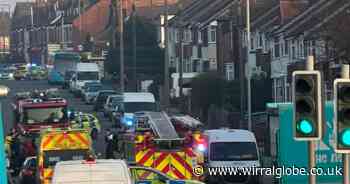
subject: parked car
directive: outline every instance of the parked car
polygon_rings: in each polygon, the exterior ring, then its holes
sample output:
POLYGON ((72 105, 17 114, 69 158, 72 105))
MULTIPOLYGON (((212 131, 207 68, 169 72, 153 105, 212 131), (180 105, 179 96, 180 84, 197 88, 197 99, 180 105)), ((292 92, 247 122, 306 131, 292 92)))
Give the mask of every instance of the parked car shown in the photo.
POLYGON ((35 159, 34 158, 36 157, 28 157, 24 162, 19 174, 19 178, 20 184, 27 184, 31 183, 35 184, 36 182, 36 178, 37 164, 35 159))
POLYGON ((85 83, 80 90, 77 91, 76 90, 74 94, 78 97, 83 97, 83 91, 87 89, 88 87, 96 85, 100 85, 102 86, 100 82, 96 81, 91 81, 93 82, 85 82, 85 83))
POLYGON ((70 87, 70 81, 73 75, 74 75, 74 71, 66 71, 64 77, 64 81, 63 88, 65 89, 69 89, 70 87))
POLYGON ((82 92, 83 100, 86 104, 90 104, 93 103, 94 100, 98 94, 98 92, 102 89, 102 85, 100 84, 96 84, 94 85, 89 86, 86 88, 84 88, 82 92))
POLYGON ((116 91, 112 90, 102 90, 100 91, 99 91, 96 97, 94 102, 94 106, 93 110, 98 112, 99 111, 103 110, 103 107, 106 102, 106 101, 108 97, 108 96, 113 95, 117 95, 118 93, 116 91))
POLYGON ((116 106, 121 104, 123 101, 123 95, 109 95, 107 99, 105 105, 104 103, 103 112, 104 116, 109 118, 111 121, 113 117, 113 112, 115 112, 116 106))
POLYGON ((0 69, 0 79, 4 80, 8 80, 13 79, 13 73, 10 72, 12 71, 5 69, 0 69))

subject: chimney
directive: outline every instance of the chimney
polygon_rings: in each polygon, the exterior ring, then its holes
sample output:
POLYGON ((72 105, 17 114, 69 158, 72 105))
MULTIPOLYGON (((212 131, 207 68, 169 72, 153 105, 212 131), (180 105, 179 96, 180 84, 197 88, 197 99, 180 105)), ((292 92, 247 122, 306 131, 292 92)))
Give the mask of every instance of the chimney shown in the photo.
POLYGON ((298 15, 309 5, 309 1, 307 0, 280 0, 280 9, 281 19, 281 23, 284 24, 289 20, 294 17, 298 15))

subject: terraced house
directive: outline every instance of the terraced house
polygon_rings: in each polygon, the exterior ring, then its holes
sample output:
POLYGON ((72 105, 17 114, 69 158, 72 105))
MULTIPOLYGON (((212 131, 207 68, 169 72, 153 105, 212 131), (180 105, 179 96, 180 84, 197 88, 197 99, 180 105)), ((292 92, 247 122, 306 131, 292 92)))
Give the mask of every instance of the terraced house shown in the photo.
POLYGON ((325 85, 327 97, 331 97, 332 82, 339 68, 339 63, 345 62, 342 55, 346 55, 346 51, 334 43, 340 41, 342 36, 345 39, 347 27, 342 21, 350 20, 350 2, 345 0, 306 0, 302 1, 280 0, 281 1, 259 18, 252 22, 253 33, 252 39, 253 43, 252 46, 255 50, 261 49, 265 52, 271 52, 271 78, 273 81, 273 99, 277 102, 282 102, 291 101, 291 72, 298 69, 303 69, 307 55, 313 55, 316 59, 316 68, 322 71, 325 81, 325 85))

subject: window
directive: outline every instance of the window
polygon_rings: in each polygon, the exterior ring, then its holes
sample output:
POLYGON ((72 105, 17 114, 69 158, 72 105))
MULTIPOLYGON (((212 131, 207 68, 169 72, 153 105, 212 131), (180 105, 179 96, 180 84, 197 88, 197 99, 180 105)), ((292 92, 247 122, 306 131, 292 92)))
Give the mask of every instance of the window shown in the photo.
POLYGON ((286 40, 285 39, 284 50, 285 55, 288 55, 289 53, 289 42, 290 41, 286 40))
POLYGON ((147 183, 147 182, 154 183, 152 182, 159 184, 166 184, 169 179, 167 176, 159 172, 151 170, 144 168, 130 168, 131 172, 134 177, 136 182, 147 183))
POLYGON ((216 31, 215 27, 211 27, 209 31, 210 35, 210 42, 216 42, 216 31))
POLYGON ((265 47, 264 45, 265 48, 264 49, 266 53, 269 49, 268 41, 269 40, 265 39, 265 47))
POLYGON ((176 43, 179 42, 180 36, 180 31, 179 30, 175 30, 175 41, 176 43))
POLYGON ((192 39, 191 30, 185 30, 184 32, 184 36, 183 41, 188 42, 190 42, 192 39))
POLYGON ((211 143, 210 148, 210 160, 215 161, 242 161, 244 160, 249 161, 258 160, 257 147, 255 143, 256 142, 214 142, 216 143, 211 143), (233 147, 240 148, 241 149, 226 149, 229 147, 235 148, 233 147))
POLYGON ((275 56, 276 58, 280 57, 280 49, 279 40, 277 39, 275 39, 274 46, 274 50, 275 56))
POLYGON ((234 80, 234 64, 232 63, 225 63, 225 67, 226 79, 227 80, 229 81, 234 80))
POLYGON ((203 42, 202 35, 201 31, 198 31, 198 43, 202 43, 203 42))
POLYGON ((312 41, 312 52, 311 52, 314 57, 316 54, 316 41, 312 41))
POLYGON ((263 38, 262 34, 259 34, 259 44, 258 44, 260 48, 263 47, 263 38))
POLYGON ((84 149, 81 149, 77 150, 56 150, 44 151, 44 168, 54 167, 55 166, 57 162, 63 161, 74 160, 82 160, 87 157, 88 152, 89 151, 84 149))
POLYGON ((209 71, 210 67, 210 62, 208 61, 204 61, 203 64, 203 72, 205 72, 209 71))
POLYGON ((306 57, 307 57, 308 53, 308 42, 306 41, 305 40, 303 46, 304 46, 303 50, 304 48, 303 56, 306 57))
POLYGON ((30 108, 24 109, 23 116, 21 119, 23 119, 23 122, 27 124, 46 123, 59 123, 64 122, 67 118, 67 111, 66 107, 52 107, 48 108, 30 108))
POLYGON ((303 45, 301 42, 299 45, 299 57, 302 57, 303 55, 303 45))
POLYGON ((252 37, 250 43, 251 45, 250 46, 251 48, 249 49, 253 50, 254 48, 254 39, 252 37))
POLYGON ((295 59, 296 57, 296 50, 294 44, 292 47, 292 58, 295 59))

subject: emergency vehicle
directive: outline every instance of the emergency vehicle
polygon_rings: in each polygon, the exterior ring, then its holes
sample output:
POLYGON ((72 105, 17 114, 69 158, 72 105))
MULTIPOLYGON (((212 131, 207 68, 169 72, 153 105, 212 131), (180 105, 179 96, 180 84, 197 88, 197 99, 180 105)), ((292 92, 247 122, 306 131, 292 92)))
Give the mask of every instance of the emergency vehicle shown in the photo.
MULTIPOLYGON (((193 174, 193 168, 199 165, 202 165, 204 161, 203 156, 205 150, 205 146, 200 131, 194 132, 184 126, 182 130, 173 125, 172 121, 181 124, 181 119, 173 120, 164 112, 136 112, 133 119, 124 116, 123 121, 126 126, 130 126, 125 131, 119 134, 118 143, 118 148, 122 155, 121 156, 129 162, 136 165, 154 168, 159 171, 176 179, 187 180, 202 180, 193 174)), ((146 171, 144 175, 148 175, 146 171)), ((147 178, 147 176, 143 176, 143 178, 147 178)))
POLYGON ((58 89, 47 89, 49 90, 31 92, 17 93, 15 98, 15 103, 13 104, 14 112, 14 119, 16 127, 24 134, 39 133, 41 129, 52 128, 65 128, 69 126, 69 123, 67 107, 67 101, 64 99, 59 97, 57 94, 58 89))
POLYGON ((89 133, 85 130, 78 130, 80 129, 72 130, 65 130, 55 129, 50 130, 42 131, 39 141, 37 160, 38 172, 39 180, 41 184, 50 184, 53 174, 53 169, 56 163, 61 161, 78 160, 84 160, 88 156, 92 154, 92 142, 89 133))

